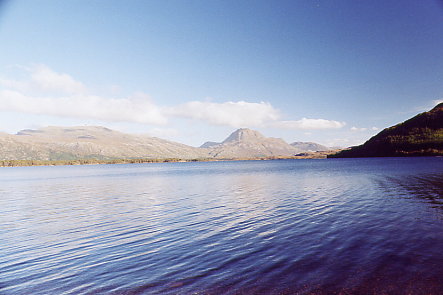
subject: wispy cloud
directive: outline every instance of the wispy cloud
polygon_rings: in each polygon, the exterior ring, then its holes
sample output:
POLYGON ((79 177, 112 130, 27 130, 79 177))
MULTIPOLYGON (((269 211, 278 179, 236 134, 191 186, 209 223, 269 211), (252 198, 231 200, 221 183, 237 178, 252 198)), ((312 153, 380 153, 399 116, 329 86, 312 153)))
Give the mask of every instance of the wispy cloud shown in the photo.
POLYGON ((357 127, 354 126, 350 128, 351 131, 358 132, 373 131, 377 131, 380 129, 377 127, 370 127, 372 128, 360 127, 361 128, 357 127))
POLYGON ((167 113, 172 116, 194 119, 205 121, 211 124, 220 125, 225 125, 233 127, 243 127, 262 126, 265 122, 274 121, 279 118, 279 111, 274 108, 271 104, 264 102, 257 103, 241 101, 235 102, 230 101, 222 103, 192 101, 187 103, 167 109, 167 113))
POLYGON ((30 67, 18 67, 26 73, 27 78, 20 80, 0 77, 0 110, 62 117, 91 119, 115 122, 131 122, 156 125, 167 124, 171 118, 182 118, 200 121, 208 124, 235 127, 270 127, 296 130, 337 129, 346 126, 344 122, 322 119, 281 120, 281 113, 268 102, 229 101, 225 102, 199 101, 190 101, 176 106, 163 106, 155 104, 147 94, 138 93, 125 97, 115 98, 95 94, 82 83, 66 73, 59 73, 44 65, 34 65, 30 67))
POLYGON ((435 100, 430 100, 424 103, 424 104, 417 107, 412 110, 412 112, 424 112, 428 111, 436 106, 441 103, 443 103, 443 99, 433 99, 435 100))
POLYGON ((354 126, 350 128, 351 131, 360 132, 369 130, 367 128, 363 127, 359 128, 354 126))
POLYGON ((43 97, 29 96, 13 90, 0 90, 0 110, 6 111, 10 111, 66 117, 95 119, 109 121, 135 122, 149 124, 165 124, 168 120, 163 115, 160 109, 152 103, 142 94, 137 94, 128 98, 123 98, 119 99, 113 98, 108 98, 92 95, 76 95, 61 97, 43 97))
POLYGON ((301 120, 279 121, 274 122, 270 125, 273 127, 286 129, 303 130, 309 130, 330 129, 338 129, 344 127, 347 123, 333 120, 320 119, 316 119, 302 118, 301 120))
POLYGON ((69 95, 86 93, 88 88, 81 82, 76 80, 66 73, 59 73, 44 65, 38 64, 28 67, 16 66, 26 71, 25 72, 29 75, 28 79, 23 81, 4 78, 0 77, 0 85, 12 89, 25 93, 41 93, 63 95, 69 95))
POLYGON ((45 91, 53 91, 60 92, 68 94, 77 94, 86 92, 86 87, 80 82, 76 80, 69 75, 65 73, 58 73, 54 71, 45 65, 35 65, 30 69, 31 75, 31 80, 34 85, 39 88, 45 91))
POLYGON ((27 83, 20 81, 0 77, 0 86, 10 89, 14 89, 22 91, 26 90, 29 87, 27 83))

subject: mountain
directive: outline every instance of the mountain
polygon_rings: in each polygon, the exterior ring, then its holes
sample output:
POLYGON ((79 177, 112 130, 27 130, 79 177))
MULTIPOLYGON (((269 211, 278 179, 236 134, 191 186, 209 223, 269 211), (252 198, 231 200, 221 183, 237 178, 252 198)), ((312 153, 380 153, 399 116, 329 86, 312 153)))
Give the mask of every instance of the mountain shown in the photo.
POLYGON ((102 127, 92 126, 80 127, 48 127, 37 130, 23 130, 14 135, 4 134, 0 134, 0 160, 62 160, 85 159, 91 158, 100 159, 157 158, 179 158, 184 159, 203 158, 207 156, 207 152, 203 149, 196 148, 185 145, 153 137, 127 134, 102 127))
POLYGON ((345 150, 328 157, 384 157, 407 156, 443 156, 443 103, 440 103, 430 111, 419 114, 412 118, 404 122, 385 129, 370 139, 362 145, 345 150))
POLYGON ((313 142, 294 142, 290 144, 290 145, 299 149, 306 152, 329 151, 333 149, 313 142))
POLYGON ((221 143, 208 142, 198 148, 149 136, 127 134, 99 126, 79 126, 77 127, 48 127, 35 130, 29 129, 21 131, 14 135, 4 133, 0 133, 0 160, 39 160, 48 161, 62 160, 67 161, 85 159, 109 160, 122 159, 168 159, 172 158, 181 159, 244 159, 286 157, 322 157, 326 155, 315 155, 311 153, 306 154, 306 149, 293 146, 278 138, 268 138, 256 131, 244 128, 236 130, 221 143))
POLYGON ((209 141, 207 142, 206 142, 199 147, 201 148, 207 148, 220 144, 220 143, 209 141))
POLYGON ((210 157, 223 159, 236 158, 246 158, 281 157, 295 156, 294 155, 301 152, 301 150, 288 144, 284 140, 276 138, 269 138, 265 137, 257 131, 252 130, 245 128, 241 128, 232 133, 232 134, 221 143, 217 144, 211 143, 209 146, 205 143, 209 152, 210 157))

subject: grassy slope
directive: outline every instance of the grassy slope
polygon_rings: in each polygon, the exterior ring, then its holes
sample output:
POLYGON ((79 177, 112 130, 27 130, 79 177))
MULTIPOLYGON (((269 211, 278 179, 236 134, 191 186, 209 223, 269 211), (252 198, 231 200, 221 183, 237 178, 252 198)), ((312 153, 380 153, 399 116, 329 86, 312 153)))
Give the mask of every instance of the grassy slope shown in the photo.
POLYGON ((369 140, 364 144, 338 153, 329 157, 379 157, 402 156, 443 156, 443 103, 437 106, 432 110, 428 112, 422 113, 400 124, 387 128, 369 140))

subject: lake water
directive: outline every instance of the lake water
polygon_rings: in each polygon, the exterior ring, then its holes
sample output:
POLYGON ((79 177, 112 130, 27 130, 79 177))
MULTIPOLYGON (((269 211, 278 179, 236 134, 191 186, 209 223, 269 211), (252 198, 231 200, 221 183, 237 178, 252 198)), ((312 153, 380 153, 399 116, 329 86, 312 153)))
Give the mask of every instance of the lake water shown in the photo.
POLYGON ((0 168, 0 294, 340 294, 443 294, 443 158, 380 158, 364 159, 293 160, 74 166, 0 168))

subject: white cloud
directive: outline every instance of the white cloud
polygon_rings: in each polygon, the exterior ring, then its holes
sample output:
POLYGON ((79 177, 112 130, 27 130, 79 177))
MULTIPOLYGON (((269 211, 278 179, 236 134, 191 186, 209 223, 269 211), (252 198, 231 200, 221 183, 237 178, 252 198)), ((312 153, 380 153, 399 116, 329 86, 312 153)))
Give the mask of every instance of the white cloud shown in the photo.
POLYGON ((305 130, 326 129, 335 129, 344 127, 346 123, 331 120, 319 119, 309 119, 305 118, 295 121, 279 121, 280 116, 280 112, 267 102, 256 103, 243 101, 218 103, 207 101, 192 101, 185 104, 174 107, 168 109, 167 114, 175 116, 205 121, 212 124, 219 125, 225 125, 237 128, 243 127, 269 126, 284 129, 301 129, 305 130))
POLYGON ((24 90, 29 87, 28 86, 27 83, 20 81, 9 79, 4 78, 0 77, 0 86, 11 89, 17 89, 24 90))
MULTIPOLYGON (((294 130, 338 129, 343 127, 346 123, 332 120, 303 118, 299 120, 280 120, 280 111, 276 109, 268 102, 229 101, 218 103, 210 100, 204 101, 191 101, 183 104, 167 107, 155 104, 146 94, 140 93, 127 97, 116 98, 93 94, 84 84, 65 73, 59 73, 44 65, 36 65, 29 67, 16 66, 27 76, 23 79, 17 80, 0 77, 0 111, 10 111, 31 114, 46 115, 59 117, 88 119, 112 122, 123 122, 159 125, 167 123, 170 118, 184 118, 202 121, 210 124, 234 127, 270 127, 294 130)), ((174 131, 165 129, 159 130, 152 129, 152 133, 164 134, 166 132, 173 136, 174 131)), ((115 92, 120 90, 114 86, 115 92)))
POLYGON ((356 132, 374 131, 378 131, 380 129, 377 127, 370 127, 372 128, 361 127, 361 128, 353 126, 353 127, 350 128, 351 131, 356 132))
POLYGON ((354 126, 350 128, 351 131, 360 132, 367 131, 367 128, 359 128, 354 126))
POLYGON ((231 101, 222 103, 196 101, 192 101, 187 103, 167 109, 167 113, 173 116, 181 117, 200 120, 217 125, 225 125, 233 127, 244 127, 261 126, 269 121, 277 120, 279 116, 279 112, 270 104, 266 102, 254 103, 242 101, 234 102, 231 101))
POLYGON ((29 76, 28 80, 23 81, 4 78, 0 77, 0 85, 9 89, 13 89, 25 93, 33 93, 58 94, 69 95, 86 93, 87 91, 86 87, 80 82, 76 80, 69 75, 64 73, 57 73, 45 65, 34 65, 30 67, 26 67, 16 66, 25 71, 29 76))
POLYGON ((281 121, 277 121, 271 124, 272 127, 287 129, 302 130, 310 130, 331 129, 338 129, 344 127, 347 123, 332 120, 320 119, 314 119, 302 118, 301 120, 281 121))
POLYGON ((0 110, 21 112, 33 114, 40 114, 64 117, 85 118, 112 121, 135 122, 149 124, 163 124, 168 121, 163 115, 160 108, 151 103, 148 97, 143 94, 137 94, 131 97, 118 99, 114 98, 108 98, 92 95, 76 95, 60 97, 38 97, 26 95, 14 90, 0 90, 0 110))
POLYGON ((441 103, 443 103, 443 99, 434 99, 436 100, 431 100, 426 102, 426 104, 424 104, 415 108, 409 112, 407 112, 408 114, 414 112, 426 112, 430 110, 436 106, 441 103))
POLYGON ((31 76, 31 83, 36 87, 44 91, 52 91, 61 92, 67 94, 77 94, 86 92, 86 88, 81 82, 77 81, 69 75, 64 73, 58 73, 54 71, 45 65, 35 65, 29 69, 31 76))

